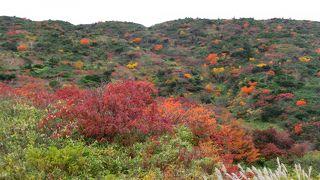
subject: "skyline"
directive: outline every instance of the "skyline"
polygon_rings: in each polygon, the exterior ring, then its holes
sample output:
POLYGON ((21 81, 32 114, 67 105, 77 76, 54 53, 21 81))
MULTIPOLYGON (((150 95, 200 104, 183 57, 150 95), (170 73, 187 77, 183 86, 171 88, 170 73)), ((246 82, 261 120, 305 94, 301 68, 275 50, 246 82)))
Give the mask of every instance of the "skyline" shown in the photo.
POLYGON ((132 22, 148 26, 172 20, 188 18, 222 19, 243 18, 253 18, 258 20, 265 19, 280 18, 300 20, 320 21, 320 13, 316 10, 320 5, 316 0, 310 0, 300 1, 296 0, 288 1, 271 0, 264 4, 255 0, 250 0, 238 1, 232 0, 218 1, 210 0, 188 1, 173 1, 168 0, 156 1, 140 0, 136 1, 122 0, 109 0, 111 1, 95 0, 88 1, 82 0, 72 0, 66 1, 62 0, 50 1, 31 0, 27 1, 17 0, 11 0, 9 1, 3 1, 0 7, 0 16, 13 16, 30 19, 35 21, 50 20, 60 20, 69 22, 73 24, 90 24, 101 21, 121 21, 132 22))

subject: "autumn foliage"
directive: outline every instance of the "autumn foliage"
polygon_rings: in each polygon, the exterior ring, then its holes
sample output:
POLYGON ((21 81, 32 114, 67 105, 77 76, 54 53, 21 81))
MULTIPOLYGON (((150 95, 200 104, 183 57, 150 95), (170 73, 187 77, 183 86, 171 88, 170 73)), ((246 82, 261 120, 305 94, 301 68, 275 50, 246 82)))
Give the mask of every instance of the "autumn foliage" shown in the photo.
POLYGON ((136 62, 129 62, 131 63, 127 64, 127 68, 132 69, 136 69, 138 67, 138 63, 136 62))
POLYGON ((47 89, 47 87, 33 81, 31 84, 27 84, 21 87, 13 87, 3 84, 0 85, 0 93, 2 97, 17 96, 30 100, 38 107, 47 107, 48 115, 39 123, 39 127, 43 129, 50 134, 54 138, 73 136, 75 132, 79 133, 86 137, 95 139, 101 142, 122 139, 122 143, 129 144, 142 140, 149 135, 159 135, 165 133, 173 134, 174 127, 184 126, 189 128, 192 132, 195 145, 199 147, 204 156, 216 157, 216 158, 231 166, 232 161, 245 161, 250 163, 255 161, 259 154, 253 143, 252 137, 243 129, 237 121, 230 122, 229 119, 223 119, 218 123, 216 119, 216 115, 212 107, 190 102, 189 100, 182 98, 155 98, 157 92, 153 84, 142 81, 127 81, 109 84, 96 90, 84 90, 72 85, 65 86, 51 93, 47 89))
POLYGON ((215 132, 216 128, 216 121, 214 117, 214 112, 202 106, 195 104, 193 104, 184 99, 179 99, 169 98, 162 101, 159 106, 161 115, 165 118, 170 120, 172 124, 182 124, 190 127, 194 134, 194 138, 198 141, 208 139, 210 138, 210 134, 215 132))
POLYGON ((146 134, 151 132, 155 133, 165 131, 170 131, 171 125, 164 119, 160 117, 155 100, 153 96, 156 92, 152 84, 144 82, 138 82, 129 81, 115 84, 110 84, 98 91, 88 91, 79 89, 75 87, 68 87, 58 90, 54 95, 61 101, 56 106, 56 110, 49 114, 40 125, 43 127, 50 127, 54 136, 58 137, 68 135, 74 130, 81 132, 83 135, 100 140, 111 140, 116 136, 129 134, 134 132, 139 133, 146 134), (58 127, 64 126, 65 128, 61 129, 61 131, 58 127))
POLYGON ((0 98, 19 98, 16 100, 21 101, 25 101, 39 107, 45 107, 49 105, 52 102, 53 98, 49 92, 44 80, 39 79, 28 76, 20 76, 19 79, 20 86, 16 87, 13 87, 3 83, 0 83, 0 98))
POLYGON ((220 130, 218 134, 214 135, 214 137, 215 141, 223 147, 229 150, 233 157, 236 161, 244 160, 249 163, 255 162, 258 159, 259 153, 258 149, 256 149, 251 135, 247 134, 243 128, 242 129, 240 125, 238 122, 234 121, 229 124, 223 125, 221 130, 220 130))
POLYGON ((73 67, 80 70, 81 69, 83 69, 84 63, 81 61, 79 60, 73 63, 73 67))
POLYGON ((22 43, 18 45, 17 48, 18 51, 24 51, 28 50, 28 45, 26 43, 22 43))
POLYGON ((206 59, 206 60, 210 62, 210 64, 214 65, 217 64, 217 63, 219 59, 218 55, 214 53, 210 54, 209 54, 206 59))
POLYGON ((192 75, 188 73, 184 74, 184 77, 188 79, 191 79, 192 77, 192 75))
POLYGON ((215 146, 219 148, 219 154, 226 156, 232 157, 231 159, 236 161, 240 160, 244 160, 250 163, 256 161, 259 155, 258 151, 255 147, 252 139, 250 135, 246 133, 236 121, 232 122, 228 122, 227 120, 222 124, 218 124, 215 118, 215 113, 207 107, 197 104, 193 104, 183 99, 176 99, 170 98, 165 100, 161 103, 161 107, 160 112, 165 118, 170 119, 173 124, 182 124, 190 128, 194 134, 194 138, 198 143, 205 142, 214 142, 215 146))
POLYGON ((281 156, 285 156, 296 155, 301 156, 309 149, 308 144, 303 143, 301 144, 296 142, 291 138, 289 133, 287 132, 280 132, 274 129, 270 128, 271 129, 261 130, 257 130, 254 132, 254 136, 253 136, 256 147, 261 150, 260 151, 262 156, 269 159, 281 156))
MULTIPOLYGON (((14 17, 1 17, 0 21, 4 26, 0 28, 0 102, 3 122, 0 128, 14 133, 12 138, 0 130, 0 141, 7 143, 1 148, 9 156, 0 159, 0 167, 10 165, 10 173, 24 174, 21 170, 27 171, 35 167, 17 168, 11 161, 13 155, 6 145, 15 145, 18 135, 29 139, 20 146, 25 150, 30 145, 47 151, 50 145, 63 149, 67 140, 84 143, 86 148, 94 150, 98 160, 108 170, 91 176, 85 176, 77 178, 87 178, 104 177, 108 174, 127 179, 133 174, 146 179, 143 175, 148 175, 149 179, 176 178, 183 174, 190 174, 180 179, 194 179, 204 172, 204 178, 215 178, 211 175, 224 164, 228 172, 237 172, 236 163, 244 164, 246 168, 251 163, 258 161, 255 165, 269 165, 272 159, 279 157, 287 160, 286 162, 308 160, 301 156, 307 151, 320 151, 320 145, 320 60, 320 42, 316 32, 319 25, 313 22, 281 19, 272 19, 265 21, 257 21, 251 18, 244 18, 228 20, 184 19, 159 24, 148 28, 135 23, 105 22, 78 26, 58 21, 33 22, 14 17), (12 124, 18 128, 6 128, 6 124, 14 123, 7 116, 21 120, 21 126, 12 124), (17 132, 24 129, 25 124, 32 128, 31 139, 26 135, 17 132), (17 111, 21 107, 29 111, 22 119, 17 111), (36 116, 28 118, 30 110, 36 116), (272 126, 276 129, 264 129, 272 126)), ((60 174, 60 170, 50 167, 55 173, 45 172, 49 179, 57 179, 51 175, 60 174)))
POLYGON ((253 81, 250 81, 247 83, 248 85, 241 88, 241 92, 242 92, 247 95, 251 94, 256 88, 257 82, 253 81))
POLYGON ((90 43, 91 42, 89 38, 83 38, 80 40, 80 44, 83 45, 89 45, 90 43))
POLYGON ((296 105, 299 106, 304 106, 308 103, 303 99, 296 101, 296 105))
POLYGON ((138 37, 133 39, 130 41, 133 43, 140 43, 142 40, 143 39, 138 37))
POLYGON ((163 45, 161 44, 157 44, 153 46, 153 50, 155 51, 159 51, 159 50, 163 49, 163 45))
POLYGON ((241 92, 242 92, 248 95, 252 93, 255 89, 255 86, 251 86, 247 87, 249 86, 245 86, 241 88, 241 92))
POLYGON ((304 133, 303 128, 309 126, 314 126, 320 128, 320 122, 305 122, 303 123, 297 123, 297 124, 293 126, 293 132, 298 135, 300 135, 304 133))

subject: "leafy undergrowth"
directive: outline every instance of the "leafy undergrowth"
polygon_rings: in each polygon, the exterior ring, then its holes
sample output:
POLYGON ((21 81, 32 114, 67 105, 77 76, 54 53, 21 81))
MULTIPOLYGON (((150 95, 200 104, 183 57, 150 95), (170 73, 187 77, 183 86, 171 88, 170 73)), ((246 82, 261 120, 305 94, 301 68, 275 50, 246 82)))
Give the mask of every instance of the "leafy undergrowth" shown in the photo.
MULTIPOLYGON (((301 164, 318 163, 308 158, 309 154, 303 156, 305 150, 295 146, 304 146, 296 143, 285 134, 277 133, 270 130, 257 132, 259 137, 267 137, 263 139, 257 138, 241 126, 241 122, 224 114, 217 114, 213 111, 214 107, 193 103, 183 98, 169 98, 157 97, 157 92, 152 84, 140 81, 127 81, 109 84, 103 87, 90 90, 80 89, 74 86, 68 86, 51 92, 40 86, 36 89, 29 84, 17 87, 1 84, 0 88, 1 96, 0 120, 1 126, 1 145, 0 174, 2 178, 32 179, 47 178, 112 178, 116 179, 139 178, 197 178, 202 177, 215 178, 219 176, 218 171, 224 172, 221 176, 228 178, 229 174, 241 175, 241 171, 236 163, 248 166, 255 164, 260 167, 265 158, 269 159, 278 156, 286 157, 299 156, 301 164), (270 149, 265 153, 264 148, 269 147, 270 138, 274 140, 274 146, 286 146, 276 150, 270 149), (262 149, 260 153, 256 146, 262 149)), ((250 176, 260 177, 258 172, 253 172, 250 176)), ((315 169, 314 174, 309 174, 315 177, 319 169, 315 169)), ((273 159, 264 163, 274 163, 273 159)), ((287 173, 292 173, 290 168, 287 173)))

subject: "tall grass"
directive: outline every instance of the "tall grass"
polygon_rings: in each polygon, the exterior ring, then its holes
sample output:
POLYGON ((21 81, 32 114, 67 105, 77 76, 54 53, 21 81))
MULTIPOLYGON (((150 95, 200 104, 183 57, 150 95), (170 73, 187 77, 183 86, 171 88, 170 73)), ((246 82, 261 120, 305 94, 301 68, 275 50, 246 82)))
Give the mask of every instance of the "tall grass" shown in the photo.
MULTIPOLYGON (((308 172, 301 168, 300 164, 295 164, 295 171, 292 173, 288 172, 286 166, 277 159, 277 169, 273 170, 270 169, 265 167, 263 168, 257 168, 253 166, 252 167, 245 170, 239 165, 240 172, 237 174, 232 173, 228 173, 224 167, 220 170, 216 168, 215 170, 215 174, 218 180, 226 180, 224 179, 233 180, 310 180, 314 179, 311 176, 312 167, 309 167, 308 172)), ((318 179, 320 176, 319 174, 318 179)))

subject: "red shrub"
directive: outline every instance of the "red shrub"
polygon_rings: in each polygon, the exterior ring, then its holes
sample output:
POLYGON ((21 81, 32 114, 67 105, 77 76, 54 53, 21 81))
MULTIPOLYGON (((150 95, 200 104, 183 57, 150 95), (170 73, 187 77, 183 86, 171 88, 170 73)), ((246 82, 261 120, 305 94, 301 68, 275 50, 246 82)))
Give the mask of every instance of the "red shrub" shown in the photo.
POLYGON ((0 97, 4 98, 2 97, 7 97, 11 95, 13 91, 13 88, 10 86, 6 84, 0 82, 0 97))
POLYGON ((31 33, 25 30, 11 30, 6 33, 6 34, 10 36, 21 34, 31 34, 31 33))
POLYGON ((254 133, 254 141, 257 148, 259 148, 262 155, 263 156, 267 158, 274 158, 280 156, 294 155, 301 156, 307 151, 309 147, 308 144, 298 144, 290 137, 289 133, 285 132, 279 132, 274 129, 270 128, 272 129, 260 130, 256 130, 254 133))
POLYGON ((258 97, 258 101, 253 105, 256 107, 262 107, 275 103, 275 101, 289 100, 293 98, 294 98, 294 94, 290 93, 283 93, 276 95, 269 94, 270 92, 270 90, 261 90, 263 91, 259 91, 258 97))
POLYGON ((290 99, 294 98, 294 94, 290 93, 280 93, 282 94, 278 94, 275 99, 275 100, 279 100, 290 99))
POLYGON ((213 65, 217 64, 217 63, 219 59, 218 55, 214 53, 210 54, 209 54, 206 59, 208 61, 213 65))
POLYGON ((53 136, 62 136, 67 134, 65 130, 70 131, 68 128, 74 128, 86 136, 91 138, 112 140, 117 135, 121 135, 128 134, 133 132, 146 133, 152 132, 156 133, 170 130, 172 125, 159 115, 157 105, 152 95, 156 92, 152 84, 146 82, 142 82, 126 81, 128 82, 117 83, 108 85, 99 91, 85 91, 72 86, 58 90, 55 94, 55 98, 60 99, 60 103, 55 104, 55 111, 44 120, 41 125, 44 127, 49 127, 53 132, 53 136))
POLYGON ((46 85, 42 80, 27 76, 19 76, 17 83, 21 85, 17 87, 12 87, 8 85, 1 83, 0 86, 0 96, 5 97, 13 98, 23 100, 28 103, 32 103, 34 106, 41 107, 45 107, 49 105, 52 102, 53 98, 51 94, 48 91, 49 88, 46 85))
POLYGON ((254 141, 256 145, 258 148, 262 148, 264 146, 269 143, 275 144, 278 147, 282 149, 289 149, 294 144, 294 140, 291 138, 290 137, 289 133, 285 132, 279 132, 272 128, 268 128, 270 129, 262 130, 256 130, 254 133, 254 141))
POLYGON ((262 155, 263 156, 269 159, 274 158, 281 156, 283 156, 287 154, 285 150, 281 149, 279 149, 276 145, 272 143, 269 143, 265 145, 260 151, 262 155))
POLYGON ((294 124, 293 131, 294 133, 298 135, 301 135, 303 132, 303 128, 310 126, 314 126, 320 128, 320 121, 316 121, 314 122, 309 122, 299 123, 295 125, 294 124))
POLYGON ((258 95, 258 99, 256 103, 254 103, 254 107, 264 107, 271 104, 273 101, 275 97, 276 96, 264 93, 262 93, 258 95))
POLYGON ((289 151, 290 154, 301 157, 302 156, 309 150, 310 146, 308 143, 301 143, 299 144, 294 144, 289 151))
POLYGON ((70 105, 72 105, 76 103, 75 101, 81 101, 84 97, 85 96, 89 93, 88 91, 79 89, 77 86, 66 86, 56 91, 54 94, 55 99, 60 100, 62 100, 66 102, 70 105))

